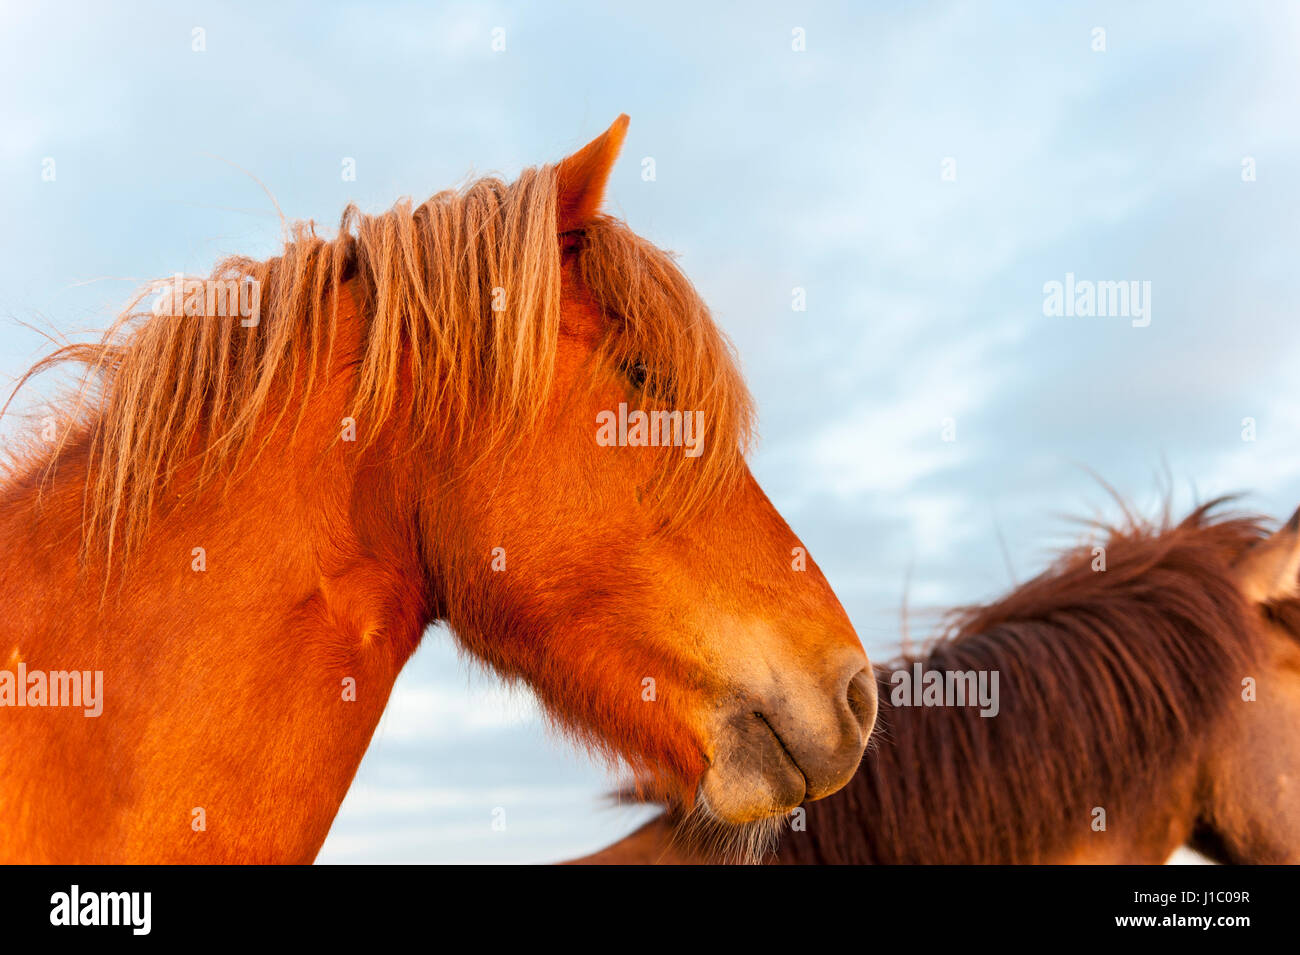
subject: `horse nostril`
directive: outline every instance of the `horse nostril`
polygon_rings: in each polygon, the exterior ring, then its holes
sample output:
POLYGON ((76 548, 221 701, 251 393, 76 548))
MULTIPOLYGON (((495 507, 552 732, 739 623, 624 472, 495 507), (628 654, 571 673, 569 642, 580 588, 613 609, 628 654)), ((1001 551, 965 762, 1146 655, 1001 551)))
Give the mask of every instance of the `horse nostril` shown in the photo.
POLYGON ((877 690, 874 674, 870 666, 859 671, 848 683, 847 692, 847 701, 850 709, 861 728, 863 742, 868 738, 873 727, 877 713, 877 690))

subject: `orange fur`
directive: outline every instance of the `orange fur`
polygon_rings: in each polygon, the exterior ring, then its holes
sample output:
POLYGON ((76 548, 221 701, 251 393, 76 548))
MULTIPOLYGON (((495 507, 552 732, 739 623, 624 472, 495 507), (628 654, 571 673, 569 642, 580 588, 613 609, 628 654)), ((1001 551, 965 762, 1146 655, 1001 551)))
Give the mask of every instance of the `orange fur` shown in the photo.
POLYGON ((323 841, 382 712, 395 677, 432 620, 448 620, 464 645, 507 677, 528 682, 564 731, 633 771, 645 790, 689 806, 704 792, 711 812, 732 823, 767 818, 803 797, 841 786, 860 756, 875 704, 858 678, 867 661, 839 604, 815 565, 792 573, 794 536, 750 476, 743 459, 753 411, 727 342, 670 258, 597 210, 626 121, 561 165, 528 170, 512 185, 489 179, 372 217, 350 208, 332 241, 302 226, 273 260, 226 259, 213 275, 259 281, 263 306, 255 327, 218 315, 175 317, 127 312, 98 343, 66 346, 30 372, 78 362, 88 369, 82 387, 61 405, 62 432, 51 448, 34 443, 13 465, 0 493, 1 659, 13 652, 32 668, 103 670, 107 700, 102 718, 60 708, 0 709, 0 861, 311 861, 323 841), (686 459, 679 448, 597 447, 594 416, 618 403, 702 411, 707 429, 703 455, 686 459))

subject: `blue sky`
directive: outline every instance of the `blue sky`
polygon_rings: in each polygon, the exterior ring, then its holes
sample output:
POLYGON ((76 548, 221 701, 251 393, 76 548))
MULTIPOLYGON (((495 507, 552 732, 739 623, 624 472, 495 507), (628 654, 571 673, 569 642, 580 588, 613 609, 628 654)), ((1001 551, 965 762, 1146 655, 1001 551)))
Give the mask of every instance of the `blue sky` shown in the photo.
MULTIPOLYGON (((1296 326, 1300 144, 1296 113, 1300 11, 1286 3, 1021 4, 902 3, 604 4, 231 4, 170 2, 112 10, 98 3, 0 7, 0 166, 7 252, 0 259, 0 373, 17 376, 46 346, 23 322, 71 333, 103 326, 143 280, 180 271, 205 272, 223 253, 272 254, 280 236, 275 209, 244 168, 266 183, 286 215, 332 227, 349 199, 372 211, 481 175, 559 159, 628 111, 633 123, 608 201, 638 232, 673 250, 737 345, 761 413, 754 472, 829 576, 870 651, 883 657, 895 646, 905 577, 916 609, 984 599, 1029 576, 1078 532, 1064 517, 1113 513, 1090 468, 1150 512, 1171 479, 1179 506, 1226 491, 1250 491, 1249 505, 1283 518, 1300 502, 1300 329, 1296 326), (1083 280, 1151 282, 1151 322, 1043 315, 1043 286, 1070 273, 1083 280), (791 309, 793 288, 806 290, 807 311, 791 309), (356 160, 357 180, 342 181, 343 158, 356 160), (654 157, 656 180, 641 179, 643 158, 654 157), (805 30, 806 50, 791 50, 793 29, 805 30), (1242 440, 1244 418, 1255 419, 1255 441, 1242 440), (504 29, 505 51, 492 51, 493 29, 504 29)), ((541 861, 590 851, 631 828, 642 814, 603 806, 604 773, 545 732, 528 695, 507 690, 457 655, 451 636, 435 628, 406 672, 321 857, 322 861, 541 861), (507 812, 504 832, 491 826, 496 807, 507 812)))

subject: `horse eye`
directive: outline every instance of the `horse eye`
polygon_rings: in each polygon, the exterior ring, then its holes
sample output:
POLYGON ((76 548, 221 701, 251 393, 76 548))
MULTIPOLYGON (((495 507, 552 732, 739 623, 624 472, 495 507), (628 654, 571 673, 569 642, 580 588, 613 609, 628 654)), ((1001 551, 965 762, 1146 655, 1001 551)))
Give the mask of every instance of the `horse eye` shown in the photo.
POLYGON ((644 361, 639 360, 625 365, 625 372, 628 379, 634 388, 640 390, 644 388, 648 377, 648 371, 644 361))

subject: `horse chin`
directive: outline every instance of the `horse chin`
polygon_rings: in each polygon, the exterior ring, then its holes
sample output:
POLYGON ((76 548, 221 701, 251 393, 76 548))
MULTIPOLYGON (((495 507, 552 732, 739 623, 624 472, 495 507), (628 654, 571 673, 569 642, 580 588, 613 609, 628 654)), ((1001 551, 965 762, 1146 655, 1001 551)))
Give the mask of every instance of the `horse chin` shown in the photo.
POLYGON ((691 857, 719 864, 761 864, 774 854, 787 815, 780 812, 740 822, 729 821, 721 816, 703 788, 689 811, 669 811, 674 823, 671 844, 691 857))
POLYGON ((807 793, 807 782, 804 774, 765 719, 755 713, 742 713, 727 721, 725 743, 716 753, 700 784, 699 798, 714 819, 726 825, 742 826, 780 818, 803 802, 807 793))

